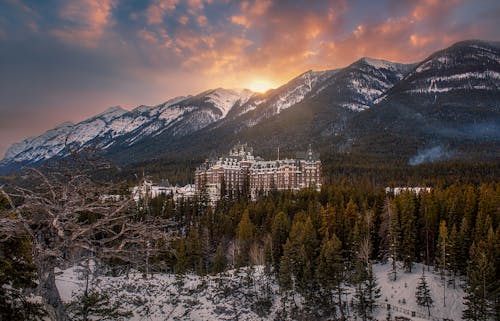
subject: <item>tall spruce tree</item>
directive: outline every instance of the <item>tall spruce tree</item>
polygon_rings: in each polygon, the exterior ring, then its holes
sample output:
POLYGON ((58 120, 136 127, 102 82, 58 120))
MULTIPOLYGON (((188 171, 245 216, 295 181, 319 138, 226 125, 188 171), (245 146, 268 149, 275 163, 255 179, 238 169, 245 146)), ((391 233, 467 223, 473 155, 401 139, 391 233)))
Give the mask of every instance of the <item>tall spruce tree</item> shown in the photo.
POLYGON ((239 223, 237 229, 236 239, 237 243, 237 252, 235 260, 236 267, 247 266, 250 262, 250 248, 253 241, 254 236, 255 232, 255 226, 251 221, 249 215, 249 211, 245 210, 239 223))
POLYGON ((491 287, 499 284, 494 271, 499 268, 495 266, 495 261, 492 256, 496 253, 495 247, 494 234, 491 228, 487 240, 480 240, 477 244, 473 243, 470 252, 470 259, 467 270, 467 285, 464 305, 466 306, 463 315, 463 319, 477 321, 488 320, 495 315, 494 307, 497 302, 498 290, 491 287))
POLYGON ((401 223, 401 243, 400 252, 404 267, 407 272, 411 272, 413 264, 416 259, 415 255, 416 249, 416 241, 417 237, 416 228, 416 219, 415 215, 416 211, 416 205, 415 194, 408 192, 406 192, 401 194, 399 205, 400 205, 401 223))
POLYGON ((397 261, 399 256, 400 242, 401 227, 397 208, 392 201, 389 205, 389 255, 391 262, 391 269, 389 273, 390 279, 395 282, 397 278, 397 261))
POLYGON ((416 293, 415 292, 417 303, 418 305, 426 307, 428 311, 428 316, 430 316, 430 309, 433 305, 433 301, 430 289, 427 283, 425 275, 425 269, 423 269, 422 274, 420 278, 417 286, 416 293))
POLYGON ((443 306, 446 307, 446 288, 447 286, 446 277, 448 265, 447 258, 448 236, 448 230, 446 226, 446 221, 442 220, 439 229, 438 243, 436 251, 437 255, 436 259, 438 264, 436 265, 440 268, 441 272, 441 277, 443 281, 443 306))
POLYGON ((351 281, 355 288, 354 299, 354 307, 359 317, 364 321, 373 320, 373 314, 377 305, 377 301, 380 297, 380 287, 378 286, 376 278, 373 272, 372 264, 370 259, 371 247, 370 239, 366 238, 362 240, 358 250, 354 273, 352 277, 351 281))
MULTIPOLYGON (((346 280, 346 274, 341 253, 342 248, 342 244, 335 234, 331 237, 326 236, 323 241, 317 267, 316 274, 322 292, 325 296, 329 307, 338 307, 338 311, 340 312, 340 320, 345 320, 344 302, 342 300, 342 296, 345 292, 343 285, 346 280)), ((334 314, 336 317, 336 311, 332 311, 334 314)))
POLYGON ((275 272, 279 274, 279 266, 284 250, 283 248, 287 240, 289 234, 290 228, 290 222, 287 215, 282 211, 274 216, 272 223, 271 231, 272 245, 272 264, 275 272))

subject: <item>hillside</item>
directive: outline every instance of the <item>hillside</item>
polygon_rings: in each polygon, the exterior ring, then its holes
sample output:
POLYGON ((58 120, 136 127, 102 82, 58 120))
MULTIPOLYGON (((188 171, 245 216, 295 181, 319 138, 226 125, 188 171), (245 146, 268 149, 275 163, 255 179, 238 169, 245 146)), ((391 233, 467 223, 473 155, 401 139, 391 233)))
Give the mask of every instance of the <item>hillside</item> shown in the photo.
POLYGON ((70 149, 97 148, 103 156, 123 164, 133 164, 149 160, 176 161, 186 158, 198 163, 213 151, 219 152, 238 141, 248 142, 259 153, 266 155, 274 153, 279 146, 283 153, 292 155, 311 143, 321 154, 332 158, 343 155, 352 155, 382 163, 389 161, 401 161, 413 165, 425 162, 452 159, 471 161, 493 161, 500 158, 500 43, 472 40, 457 43, 433 54, 416 64, 403 64, 367 58, 363 58, 344 68, 332 70, 305 72, 282 86, 262 94, 242 89, 214 89, 192 96, 174 98, 156 106, 140 106, 131 111, 115 107, 77 124, 63 124, 37 137, 29 138, 10 147, 0 163, 0 168, 4 173, 20 164, 36 165, 48 160, 65 157, 70 149))
MULTIPOLYGON (((262 266, 238 270, 232 270, 212 276, 157 274, 145 279, 141 273, 134 272, 127 276, 112 277, 108 276, 98 276, 92 282, 101 293, 110 293, 112 302, 125 302, 123 310, 130 311, 134 314, 125 320, 179 320, 183 319, 196 320, 277 320, 288 307, 283 304, 286 300, 280 292, 276 280, 265 275, 262 266), (264 309, 266 302, 270 304, 264 309)), ((424 265, 417 264, 413 273, 401 273, 396 281, 390 281, 387 275, 390 270, 390 264, 376 264, 374 268, 381 291, 376 317, 379 321, 387 318, 387 305, 390 304, 392 318, 400 316, 416 321, 451 319, 457 321, 462 319, 463 301, 464 291, 460 288, 447 287, 446 307, 443 306, 443 286, 439 275, 426 271, 428 284, 435 302, 429 317, 426 309, 416 303, 415 292, 424 265)), ((70 303, 84 290, 84 280, 76 267, 62 271, 57 280, 57 284, 64 301, 70 303)), ((348 297, 352 296, 354 289, 348 289, 348 297)), ((301 302, 300 294, 296 294, 296 302, 301 302)), ((295 320, 294 316, 289 316, 290 320, 295 320)))

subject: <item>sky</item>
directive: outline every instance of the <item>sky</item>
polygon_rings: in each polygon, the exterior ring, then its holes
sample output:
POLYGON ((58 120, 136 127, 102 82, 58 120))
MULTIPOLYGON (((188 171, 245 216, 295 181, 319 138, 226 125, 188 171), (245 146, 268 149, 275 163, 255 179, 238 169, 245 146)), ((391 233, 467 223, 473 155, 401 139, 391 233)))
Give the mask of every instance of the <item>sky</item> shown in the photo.
POLYGON ((36 136, 65 121, 78 122, 117 104, 129 110, 141 104, 155 105, 177 96, 198 93, 211 88, 247 88, 259 91, 278 86, 305 71, 331 69, 346 66, 364 56, 406 63, 415 62, 458 41, 468 39, 499 40, 500 20, 500 1, 496 0, 328 0, 323 1, 265 0, 232 1, 224 0, 0 0, 0 158, 10 144, 30 136, 36 136))

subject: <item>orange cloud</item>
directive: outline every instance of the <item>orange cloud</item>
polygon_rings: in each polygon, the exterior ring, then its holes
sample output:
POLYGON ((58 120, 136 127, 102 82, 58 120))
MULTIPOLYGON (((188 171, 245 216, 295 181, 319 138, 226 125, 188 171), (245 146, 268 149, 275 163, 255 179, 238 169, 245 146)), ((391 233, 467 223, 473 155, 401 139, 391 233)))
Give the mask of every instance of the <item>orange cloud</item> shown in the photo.
POLYGON ((208 22, 207 17, 204 15, 200 15, 197 17, 197 21, 200 26, 206 26, 208 22))
POLYGON ((88 47, 95 47, 100 39, 104 34, 106 29, 111 22, 112 18, 111 11, 115 5, 115 0, 75 0, 66 3, 62 8, 59 14, 62 19, 69 23, 61 29, 55 29, 51 31, 52 34, 65 42, 79 44, 88 47))
POLYGON ((146 10, 146 19, 148 24, 150 25, 163 24, 163 18, 166 13, 170 11, 174 11, 179 1, 180 0, 154 0, 146 10))
POLYGON ((413 46, 417 47, 421 47, 426 45, 430 43, 433 39, 433 37, 429 36, 424 36, 416 34, 412 34, 411 36, 410 34, 410 41, 413 46))
POLYGON ((234 15, 231 18, 231 23, 244 26, 245 28, 249 28, 253 23, 253 22, 260 21, 262 16, 267 12, 272 4, 272 2, 268 0, 256 0, 251 3, 248 1, 243 1, 240 5, 240 14, 234 15))
POLYGON ((262 15, 267 12, 272 3, 270 0, 257 0, 253 3, 254 4, 249 6, 248 11, 251 15, 255 15, 258 16, 262 15))
POLYGON ((178 20, 182 25, 186 25, 189 21, 189 17, 185 15, 181 15, 183 16, 180 16, 178 20))
MULTIPOLYGON (((281 83, 306 70, 311 69, 319 70, 343 67, 364 56, 400 62, 415 62, 436 49, 441 48, 476 32, 468 31, 455 32, 442 21, 449 21, 458 2, 454 0, 435 1, 431 0, 416 0, 397 8, 384 20, 362 20, 349 29, 353 21, 346 21, 346 12, 350 9, 346 0, 331 0, 326 8, 293 6, 278 6, 276 2, 264 0, 250 1, 241 2, 234 12, 229 15, 229 23, 233 26, 209 26, 200 30, 181 28, 171 36, 171 47, 165 55, 174 56, 185 71, 195 71, 205 75, 213 82, 206 86, 238 86, 238 82, 250 75, 257 75, 275 83, 281 83), (235 25, 244 27, 235 29, 235 25)), ((190 17, 202 25, 199 17, 207 17, 203 14, 199 13, 190 17)), ((194 7, 200 8, 207 2, 197 1, 194 7)))
POLYGON ((236 15, 231 17, 231 22, 234 24, 240 25, 246 27, 244 28, 248 28, 252 25, 251 24, 245 15, 236 15))

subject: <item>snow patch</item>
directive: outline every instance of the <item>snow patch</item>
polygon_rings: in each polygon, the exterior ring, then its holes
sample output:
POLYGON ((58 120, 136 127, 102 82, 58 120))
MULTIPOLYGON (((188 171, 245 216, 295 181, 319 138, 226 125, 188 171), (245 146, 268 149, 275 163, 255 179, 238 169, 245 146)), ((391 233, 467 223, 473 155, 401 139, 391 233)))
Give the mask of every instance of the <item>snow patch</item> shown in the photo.
POLYGON ((207 95, 208 100, 207 101, 211 103, 222 112, 221 118, 225 118, 229 111, 233 108, 238 101, 240 105, 245 104, 250 98, 254 94, 252 91, 245 89, 234 89, 230 90, 219 88, 207 95))
MULTIPOLYGON (((142 320, 253 320, 275 320, 283 309, 283 298, 279 290, 276 279, 271 277, 267 283, 262 266, 233 270, 211 276, 157 274, 146 279, 140 272, 134 272, 116 277, 101 275, 91 282, 100 290, 109 293, 112 301, 119 301, 134 315, 127 320, 135 321, 142 320), (270 297, 266 298, 272 303, 266 315, 258 315, 255 310, 256 299, 263 298, 267 285, 269 285, 270 297)), ((385 320, 388 313, 387 305, 391 305, 391 317, 406 317, 415 321, 452 319, 462 320, 464 292, 460 286, 461 281, 456 278, 456 286, 447 285, 445 289, 439 273, 433 271, 428 267, 421 264, 414 264, 412 272, 408 273, 398 270, 396 281, 390 280, 391 263, 373 265, 373 269, 382 294, 377 303, 378 307, 374 316, 376 320, 385 320), (434 302, 429 318, 427 309, 417 304, 415 294, 418 283, 424 268, 427 282, 434 302), (446 290, 446 302, 443 294, 446 290)), ((56 283, 64 302, 70 302, 84 290, 84 283, 79 274, 79 268, 73 267, 57 273, 56 283)), ((347 287, 347 296, 353 298, 354 289, 347 287)), ((296 295, 297 301, 301 302, 300 295, 296 295)))

